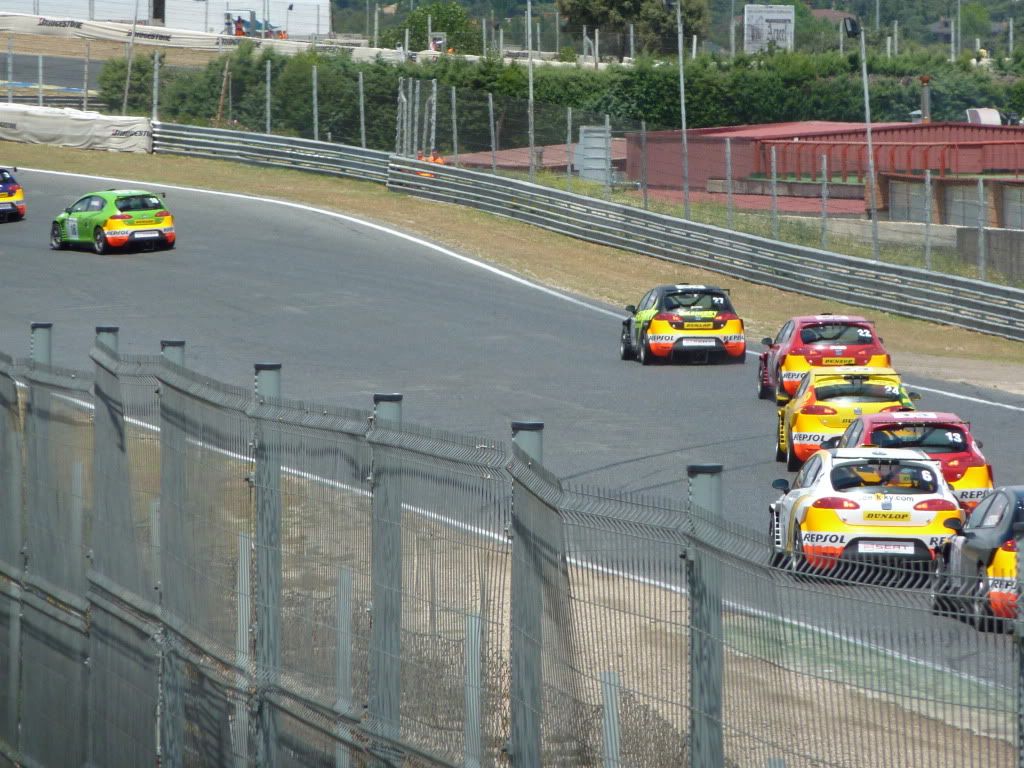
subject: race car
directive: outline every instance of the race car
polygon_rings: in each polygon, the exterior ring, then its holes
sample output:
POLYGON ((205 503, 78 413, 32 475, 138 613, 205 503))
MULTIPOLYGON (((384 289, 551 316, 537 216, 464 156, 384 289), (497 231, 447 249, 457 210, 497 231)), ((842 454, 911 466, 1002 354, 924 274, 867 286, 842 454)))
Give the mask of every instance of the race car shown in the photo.
POLYGON ((85 194, 55 218, 51 226, 50 247, 55 250, 78 245, 90 245, 97 254, 107 253, 112 249, 132 245, 150 249, 174 247, 176 240, 174 219, 159 195, 143 190, 130 190, 111 189, 85 194))
POLYGON ((13 174, 17 172, 17 168, 0 167, 0 221, 17 221, 23 219, 27 211, 24 190, 13 174))
POLYGON ((823 447, 850 447, 865 446, 919 448, 940 463, 944 476, 965 510, 969 512, 990 492, 994 484, 993 470, 981 451, 981 445, 972 438, 969 424, 953 413, 909 411, 866 414, 856 418, 841 436, 824 441, 823 447))
POLYGON ((890 367, 891 359, 876 331, 873 322, 859 316, 822 314, 794 317, 787 321, 774 339, 767 337, 761 340, 766 349, 760 353, 756 384, 758 399, 769 399, 773 394, 778 404, 786 403, 796 390, 803 374, 809 367, 820 367, 853 365, 873 367, 890 367))
POLYGON ((942 614, 951 613, 968 618, 979 631, 1001 630, 1007 620, 1016 618, 1018 597, 1017 580, 1017 542, 1013 528, 1016 523, 1024 523, 1024 486, 1009 486, 996 489, 978 504, 965 524, 951 519, 946 524, 952 532, 939 552, 931 592, 933 612, 942 614))
POLYGON ((769 506, 769 530, 772 564, 776 567, 787 566, 796 573, 808 571, 846 573, 849 569, 835 570, 840 563, 909 567, 922 565, 930 570, 936 554, 948 538, 947 520, 960 525, 964 514, 944 479, 937 462, 931 461, 923 451, 912 449, 886 449, 860 447, 817 450, 790 484, 785 478, 771 483, 782 495, 769 506))
POLYGON ((777 434, 776 461, 786 461, 788 470, 794 471, 830 437, 841 435, 854 419, 863 414, 914 409, 914 401, 921 397, 906 390, 899 375, 892 368, 874 368, 854 366, 841 366, 830 368, 812 368, 806 371, 792 399, 777 409, 777 434))
POLYGON ((726 289, 704 285, 662 285, 648 291, 637 306, 627 305, 628 318, 623 319, 620 340, 620 359, 636 359, 645 366, 657 360, 687 359, 697 362, 707 362, 713 357, 739 363, 745 362, 746 348, 743 320, 736 314, 726 289))

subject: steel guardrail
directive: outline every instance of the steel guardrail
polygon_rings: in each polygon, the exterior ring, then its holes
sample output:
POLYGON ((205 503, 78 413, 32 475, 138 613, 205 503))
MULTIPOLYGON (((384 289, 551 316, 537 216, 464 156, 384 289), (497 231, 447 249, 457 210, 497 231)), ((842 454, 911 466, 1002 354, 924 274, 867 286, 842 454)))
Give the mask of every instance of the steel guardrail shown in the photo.
POLYGON ((389 153, 335 143, 222 129, 153 122, 153 152, 242 162, 247 164, 282 168, 387 183, 389 153))
POLYGON ((1024 290, 973 279, 802 246, 699 223, 489 173, 425 163, 383 152, 327 142, 154 122, 154 151, 345 176, 387 184, 388 189, 438 201, 472 207, 583 240, 696 267, 763 285, 912 318, 970 329, 1014 340, 1024 340, 1024 290))

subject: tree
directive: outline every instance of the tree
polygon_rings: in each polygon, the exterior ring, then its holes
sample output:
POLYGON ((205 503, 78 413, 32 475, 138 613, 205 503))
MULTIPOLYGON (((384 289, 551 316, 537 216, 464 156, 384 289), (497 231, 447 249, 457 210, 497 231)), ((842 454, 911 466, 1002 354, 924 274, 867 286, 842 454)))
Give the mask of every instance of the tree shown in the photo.
MULTIPOLYGON (((634 24, 635 35, 640 49, 655 52, 675 52, 677 38, 674 5, 668 5, 662 0, 557 0, 558 9, 567 19, 568 25, 575 28, 586 26, 590 29, 622 33, 626 32, 630 23, 634 24)), ((707 0, 682 0, 684 33, 689 41, 694 34, 703 39, 708 33, 710 13, 707 0)), ((623 41, 628 39, 624 33, 619 35, 623 41)), ((624 41, 620 56, 626 52, 624 41)))
POLYGON ((481 34, 478 22, 469 17, 465 8, 457 3, 448 1, 419 6, 406 17, 404 25, 393 27, 383 31, 380 36, 380 46, 388 48, 404 44, 405 29, 409 29, 410 49, 414 51, 425 50, 429 47, 428 35, 428 16, 430 20, 430 29, 434 32, 445 32, 447 41, 447 47, 459 54, 481 54, 481 34))
POLYGON ((983 43, 991 34, 991 18, 987 9, 980 2, 973 2, 962 6, 961 13, 962 37, 968 47, 973 45, 975 38, 981 39, 983 43))

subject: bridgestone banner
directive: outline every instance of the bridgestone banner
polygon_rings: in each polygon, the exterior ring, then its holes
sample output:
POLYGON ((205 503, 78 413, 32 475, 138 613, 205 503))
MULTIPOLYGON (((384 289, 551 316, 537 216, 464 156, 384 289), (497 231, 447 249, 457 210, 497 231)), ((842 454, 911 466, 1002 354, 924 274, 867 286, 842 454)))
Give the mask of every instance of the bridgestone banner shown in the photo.
POLYGON ((80 110, 0 103, 0 139, 26 143, 49 144, 76 148, 109 150, 127 152, 152 152, 152 127, 149 119, 138 117, 107 116, 96 112, 84 112, 80 110))
MULTIPOLYGON (((0 32, 125 42, 132 38, 132 24, 126 23, 93 21, 10 13, 0 13, 0 32)), ((219 35, 193 31, 138 24, 135 28, 134 39, 136 43, 145 45, 203 50, 227 50, 246 41, 258 47, 270 47, 284 54, 292 54, 310 49, 309 43, 296 41, 219 35)))

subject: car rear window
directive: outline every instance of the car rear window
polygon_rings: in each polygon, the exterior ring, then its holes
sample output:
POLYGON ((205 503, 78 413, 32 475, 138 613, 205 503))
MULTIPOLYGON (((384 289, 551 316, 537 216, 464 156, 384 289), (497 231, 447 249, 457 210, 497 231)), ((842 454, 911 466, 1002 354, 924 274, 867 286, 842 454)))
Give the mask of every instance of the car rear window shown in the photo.
POLYGON ((951 453, 967 451, 969 444, 965 431, 959 427, 950 425, 901 424, 874 429, 871 434, 870 444, 881 447, 908 448, 920 448, 929 453, 951 453))
POLYGON ((848 398, 860 401, 877 402, 902 401, 902 391, 900 385, 868 382, 854 379, 848 381, 824 384, 814 387, 817 401, 848 398))
POLYGON ((160 199, 154 195, 134 195, 130 196, 120 197, 115 200, 115 205, 119 211, 124 212, 156 210, 162 208, 162 203, 160 199))
POLYGON ((938 483, 935 471, 930 467, 918 463, 902 461, 863 461, 836 465, 831 471, 830 476, 832 487, 838 491, 858 490, 864 488, 881 489, 885 492, 894 493, 913 493, 930 494, 938 492, 938 483))
POLYGON ((687 291, 666 294, 662 301, 663 310, 672 311, 725 311, 732 312, 733 308, 727 296, 721 293, 701 291, 687 291))
POLYGON ((825 344, 862 345, 874 343, 874 335, 870 326, 845 323, 826 323, 816 325, 806 326, 801 329, 800 336, 801 343, 806 345, 825 344))

